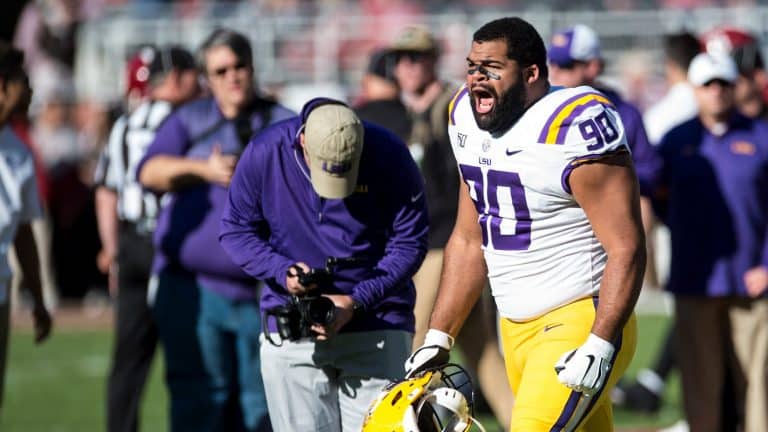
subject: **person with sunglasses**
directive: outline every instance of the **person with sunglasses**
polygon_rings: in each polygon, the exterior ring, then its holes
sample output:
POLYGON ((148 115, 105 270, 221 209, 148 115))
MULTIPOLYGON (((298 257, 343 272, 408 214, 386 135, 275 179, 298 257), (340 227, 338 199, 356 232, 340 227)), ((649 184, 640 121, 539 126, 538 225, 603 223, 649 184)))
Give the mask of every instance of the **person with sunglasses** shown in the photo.
POLYGON ((210 97, 191 102, 179 108, 164 121, 136 170, 139 180, 145 187, 165 195, 154 236, 155 255, 150 293, 160 341, 164 349, 167 383, 171 398, 171 430, 176 431, 246 430, 251 431, 269 430, 269 421, 260 370, 259 339, 261 332, 257 282, 231 261, 218 242, 219 224, 236 163, 252 135, 271 124, 294 115, 290 110, 257 92, 251 44, 245 36, 231 30, 219 29, 210 34, 200 48, 198 62, 211 93, 210 97))
POLYGON ((735 96, 735 85, 739 74, 737 66, 729 56, 700 53, 692 61, 687 72, 699 107, 699 115, 670 130, 661 140, 658 150, 663 162, 657 208, 666 210, 659 215, 669 228, 671 236, 671 261, 669 278, 666 289, 674 296, 675 353, 682 379, 684 410, 692 432, 730 430, 763 431, 768 429, 768 277, 768 123, 748 117, 738 111, 735 96), (734 413, 724 408, 729 405, 735 406, 734 413))

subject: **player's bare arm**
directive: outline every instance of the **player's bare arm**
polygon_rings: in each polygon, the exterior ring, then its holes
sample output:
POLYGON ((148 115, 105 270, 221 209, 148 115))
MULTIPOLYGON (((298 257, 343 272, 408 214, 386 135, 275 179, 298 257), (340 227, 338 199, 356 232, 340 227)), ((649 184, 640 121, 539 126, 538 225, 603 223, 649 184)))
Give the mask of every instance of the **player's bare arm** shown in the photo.
POLYGON ((449 361, 449 352, 456 336, 480 295, 485 284, 487 269, 481 248, 482 236, 478 222, 478 214, 467 188, 462 182, 460 186, 456 223, 445 248, 441 280, 427 333, 422 347, 416 350, 405 362, 406 377, 426 368, 439 366, 449 361))
POLYGON ((600 298, 592 333, 607 341, 616 340, 631 315, 641 288, 646 261, 645 243, 639 201, 639 188, 629 152, 621 152, 595 162, 584 164, 573 171, 570 177, 570 185, 575 198, 586 214, 597 237, 607 253, 607 261, 599 293, 600 298))
POLYGON ((482 235, 481 228, 478 222, 478 214, 467 187, 462 183, 460 189, 456 224, 446 246, 440 286, 430 322, 430 328, 440 330, 454 336, 458 333, 472 308, 478 299, 485 285, 487 272, 482 249, 482 235))

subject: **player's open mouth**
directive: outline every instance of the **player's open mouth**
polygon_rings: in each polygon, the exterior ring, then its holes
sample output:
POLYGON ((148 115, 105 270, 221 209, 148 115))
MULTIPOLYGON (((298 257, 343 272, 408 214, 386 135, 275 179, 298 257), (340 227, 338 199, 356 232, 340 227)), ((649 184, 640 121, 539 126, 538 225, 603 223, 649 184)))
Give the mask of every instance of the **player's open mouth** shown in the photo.
POLYGON ((473 92, 475 104, 475 109, 477 113, 482 114, 486 114, 492 111, 495 103, 495 97, 489 92, 483 89, 474 89, 473 92))

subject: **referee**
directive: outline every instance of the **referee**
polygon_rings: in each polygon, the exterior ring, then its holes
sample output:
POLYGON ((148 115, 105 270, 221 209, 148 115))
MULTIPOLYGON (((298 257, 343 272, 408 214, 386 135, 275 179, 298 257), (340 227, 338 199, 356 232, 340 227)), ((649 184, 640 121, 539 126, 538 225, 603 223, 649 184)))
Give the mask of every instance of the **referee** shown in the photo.
POLYGON ((142 189, 135 176, 135 169, 155 135, 155 131, 175 107, 196 97, 199 91, 195 58, 186 50, 177 46, 161 48, 143 47, 129 64, 129 90, 138 90, 143 99, 137 107, 119 118, 112 129, 108 143, 102 154, 96 173, 96 207, 100 238, 103 246, 98 258, 100 268, 109 274, 110 291, 116 298, 115 340, 111 370, 107 387, 107 432, 137 431, 140 400, 157 342, 157 332, 147 304, 147 289, 153 255, 152 234, 159 209, 159 197, 142 189))

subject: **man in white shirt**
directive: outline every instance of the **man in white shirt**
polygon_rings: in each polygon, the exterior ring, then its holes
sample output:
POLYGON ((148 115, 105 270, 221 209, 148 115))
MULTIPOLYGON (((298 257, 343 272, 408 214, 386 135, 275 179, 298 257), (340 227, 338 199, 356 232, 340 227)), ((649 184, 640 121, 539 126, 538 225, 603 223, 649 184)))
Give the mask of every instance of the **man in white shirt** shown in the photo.
POLYGON ((696 37, 688 33, 666 35, 664 41, 665 63, 665 76, 668 87, 667 93, 655 104, 646 110, 643 120, 649 140, 653 145, 657 145, 665 133, 675 126, 695 116, 698 110, 692 86, 688 83, 687 76, 688 66, 695 55, 700 52, 700 46, 696 37))
POLYGON ((46 339, 51 330, 51 319, 44 305, 39 272, 39 260, 31 227, 32 220, 41 216, 41 209, 36 181, 32 154, 12 131, 8 123, 9 115, 18 110, 21 104, 28 103, 31 92, 27 75, 23 69, 23 53, 4 43, 0 43, 0 407, 2 402, 6 353, 9 329, 9 298, 8 291, 12 275, 8 260, 8 252, 11 246, 15 246, 21 270, 24 275, 24 285, 30 292, 33 303, 33 313, 35 325, 35 340, 39 343, 46 339))

